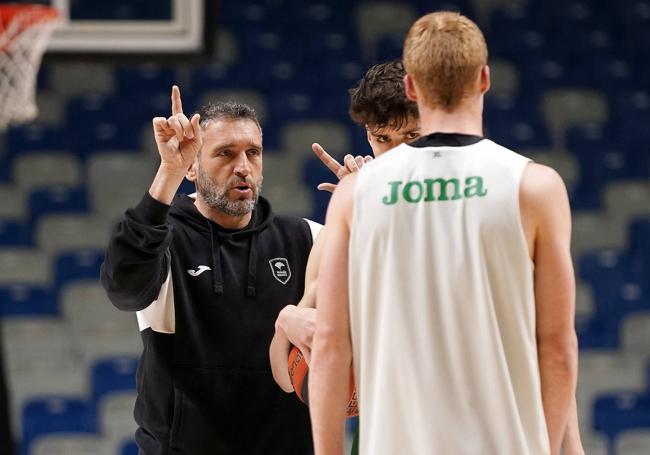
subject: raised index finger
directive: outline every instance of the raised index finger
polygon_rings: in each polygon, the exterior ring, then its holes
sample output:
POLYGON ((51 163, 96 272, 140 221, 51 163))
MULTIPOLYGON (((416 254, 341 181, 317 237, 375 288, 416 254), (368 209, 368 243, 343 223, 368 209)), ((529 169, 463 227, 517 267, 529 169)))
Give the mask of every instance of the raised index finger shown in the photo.
POLYGON ((179 87, 177 85, 173 85, 172 90, 171 98, 172 104, 172 115, 181 114, 183 113, 180 91, 179 87))
POLYGON ((312 144, 312 149, 316 155, 334 174, 338 176, 338 172, 343 166, 339 163, 330 155, 317 143, 312 144))

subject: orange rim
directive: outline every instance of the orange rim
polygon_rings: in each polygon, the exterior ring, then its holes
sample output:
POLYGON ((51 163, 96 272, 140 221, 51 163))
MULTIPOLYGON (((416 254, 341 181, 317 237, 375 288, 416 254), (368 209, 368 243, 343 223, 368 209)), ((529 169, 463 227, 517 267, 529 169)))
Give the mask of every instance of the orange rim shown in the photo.
POLYGON ((25 27, 29 27, 31 24, 49 21, 57 19, 59 15, 58 11, 54 8, 45 5, 33 4, 7 4, 3 5, 0 5, 0 23, 5 28, 18 16, 23 16, 27 18, 25 25, 25 27))

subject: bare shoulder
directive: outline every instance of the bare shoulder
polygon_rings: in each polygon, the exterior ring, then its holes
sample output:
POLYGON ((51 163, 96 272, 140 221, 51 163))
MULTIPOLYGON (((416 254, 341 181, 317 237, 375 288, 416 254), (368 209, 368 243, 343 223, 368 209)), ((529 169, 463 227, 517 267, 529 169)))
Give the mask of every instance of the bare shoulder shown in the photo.
POLYGON ((562 178, 552 167, 530 162, 524 171, 520 185, 520 207, 525 224, 532 221, 534 225, 552 225, 556 219, 566 220, 570 218, 570 210, 567 190, 562 178))
POLYGON ((349 224, 351 217, 358 173, 356 172, 344 177, 338 184, 335 190, 329 205, 328 210, 326 225, 332 220, 345 220, 345 224, 349 224))
POLYGON ((563 179, 554 169, 548 166, 532 162, 527 165, 523 174, 521 184, 521 192, 523 196, 527 196, 535 198, 553 195, 553 193, 566 193, 566 188, 563 179))

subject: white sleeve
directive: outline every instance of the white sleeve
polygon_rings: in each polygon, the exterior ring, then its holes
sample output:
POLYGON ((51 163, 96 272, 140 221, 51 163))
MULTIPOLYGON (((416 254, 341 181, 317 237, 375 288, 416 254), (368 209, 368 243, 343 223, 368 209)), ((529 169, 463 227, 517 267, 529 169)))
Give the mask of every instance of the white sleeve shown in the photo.
POLYGON ((310 229, 312 237, 312 242, 316 242, 315 241, 323 227, 321 224, 311 220, 304 218, 304 219, 307 223, 310 229))

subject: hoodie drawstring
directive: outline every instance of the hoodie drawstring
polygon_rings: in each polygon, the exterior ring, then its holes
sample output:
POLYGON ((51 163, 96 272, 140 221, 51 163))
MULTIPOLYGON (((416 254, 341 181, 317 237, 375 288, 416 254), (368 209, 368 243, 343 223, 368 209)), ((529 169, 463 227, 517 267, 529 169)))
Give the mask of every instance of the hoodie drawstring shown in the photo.
POLYGON ((218 237, 213 231, 212 223, 208 223, 210 231, 211 244, 212 262, 212 267, 213 289, 214 293, 218 295, 223 295, 223 279, 221 263, 221 258, 220 245, 218 237))
POLYGON ((257 235, 253 234, 251 238, 249 245, 248 270, 247 282, 246 297, 255 297, 256 293, 256 274, 257 252, 257 235))

